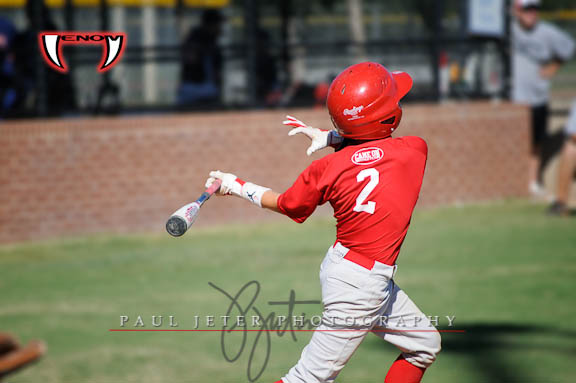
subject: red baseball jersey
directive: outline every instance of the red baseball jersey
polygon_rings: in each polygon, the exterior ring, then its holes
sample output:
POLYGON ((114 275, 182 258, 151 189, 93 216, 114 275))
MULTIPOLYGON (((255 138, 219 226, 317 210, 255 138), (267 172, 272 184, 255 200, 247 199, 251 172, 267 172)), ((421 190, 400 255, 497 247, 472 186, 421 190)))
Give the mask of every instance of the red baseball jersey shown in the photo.
POLYGON ((337 221, 337 241, 351 250, 385 264, 394 265, 410 224, 411 216, 419 195, 427 158, 427 146, 424 140, 418 137, 406 137, 382 139, 349 146, 315 161, 303 171, 293 185, 278 198, 278 207, 283 213, 299 223, 304 222, 314 211, 317 206, 329 202, 334 210, 334 216, 337 221))

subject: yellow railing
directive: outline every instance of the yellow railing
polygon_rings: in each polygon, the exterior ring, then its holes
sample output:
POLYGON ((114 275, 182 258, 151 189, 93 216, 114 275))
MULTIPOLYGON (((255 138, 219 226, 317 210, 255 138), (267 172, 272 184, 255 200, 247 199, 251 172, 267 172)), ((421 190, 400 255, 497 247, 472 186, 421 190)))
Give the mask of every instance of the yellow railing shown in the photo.
MULTIPOLYGON (((108 4, 112 6, 122 6, 133 7, 148 6, 171 7, 175 7, 177 3, 177 0, 107 0, 108 4)), ((230 0, 182 0, 184 6, 191 7, 204 7, 219 8, 227 6, 230 4, 230 0)), ((22 7, 26 4, 26 0, 0 0, 0 8, 18 8, 22 7)), ((72 0, 73 5, 83 7, 94 7, 99 5, 100 0, 72 0)), ((45 0, 45 3, 50 7, 56 8, 65 6, 65 0, 45 0)))
MULTIPOLYGON (((178 0, 106 0, 110 6, 121 6, 134 7, 147 6, 170 7, 175 7, 178 0)), ((189 7, 222 8, 230 5, 231 0, 182 0, 184 6, 189 7)), ((344 24, 348 23, 348 17, 340 15, 326 15, 320 16, 316 15, 308 18, 308 22, 315 24, 344 24)), ((576 20, 576 9, 561 10, 548 12, 542 12, 542 17, 547 20, 576 20)), ((408 14, 389 14, 378 16, 379 22, 388 23, 403 23, 408 19, 408 14)), ((0 8, 20 8, 25 6, 27 0, 0 0, 0 8)), ((95 7, 99 5, 100 0, 72 0, 73 5, 81 7, 95 7)), ((57 8, 65 6, 65 0, 44 0, 48 7, 57 8)), ((372 22, 373 15, 368 15, 364 18, 366 22, 372 22)))

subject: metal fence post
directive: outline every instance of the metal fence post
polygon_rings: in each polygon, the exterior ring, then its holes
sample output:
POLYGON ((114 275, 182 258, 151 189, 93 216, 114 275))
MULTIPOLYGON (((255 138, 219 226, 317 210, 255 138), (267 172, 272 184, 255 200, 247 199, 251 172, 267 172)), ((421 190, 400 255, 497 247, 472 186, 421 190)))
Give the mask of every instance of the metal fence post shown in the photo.
POLYGON ((512 66, 511 62, 512 58, 512 14, 511 10, 512 6, 511 0, 503 0, 504 6, 503 12, 504 14, 505 32, 503 38, 501 51, 504 71, 503 76, 503 98, 507 100, 511 100, 512 84, 512 66))
MULTIPOLYGON (((47 115, 47 89, 46 68, 39 51, 37 51, 33 56, 35 66, 36 88, 35 110, 35 114, 40 117, 47 115)), ((28 0, 32 2, 31 10, 32 12, 31 23, 31 29, 35 39, 41 31, 45 24, 45 20, 44 5, 42 0, 28 0)))

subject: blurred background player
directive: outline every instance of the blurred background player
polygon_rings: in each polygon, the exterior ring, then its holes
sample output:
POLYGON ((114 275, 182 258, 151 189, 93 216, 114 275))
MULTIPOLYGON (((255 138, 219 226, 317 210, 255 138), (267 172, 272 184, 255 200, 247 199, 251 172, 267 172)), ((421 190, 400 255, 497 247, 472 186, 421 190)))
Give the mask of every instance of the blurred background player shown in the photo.
POLYGON ((574 177, 574 173, 576 169, 576 100, 574 100, 571 110, 570 115, 565 127, 565 133, 566 137, 560 157, 560 162, 557 175, 555 200, 549 209, 549 213, 553 215, 570 215, 570 210, 568 204, 572 182, 574 177))
MULTIPOLYGON (((329 249, 320 269, 323 309, 322 322, 303 351, 300 360, 278 383, 316 383, 333 382, 370 331, 400 349, 402 353, 391 366, 385 379, 386 383, 419 383, 425 371, 435 360, 440 350, 440 336, 428 319, 393 279, 396 269, 396 261, 408 230, 413 210, 419 195, 427 159, 427 146, 423 139, 413 136, 390 138, 400 123, 402 112, 399 102, 412 89, 412 78, 404 72, 390 72, 379 63, 365 62, 348 67, 333 81, 328 92, 327 105, 333 124, 343 140, 335 152, 311 163, 285 193, 279 194, 267 188, 244 181, 231 174, 212 170, 205 186, 210 186, 215 179, 223 180, 218 194, 239 196, 259 206, 284 214, 299 223, 304 222, 319 206, 329 201, 337 221, 337 241, 329 249)), ((315 131, 298 120, 289 117, 288 125, 309 131, 315 131)), ((315 137, 326 147, 328 133, 319 132, 315 137)))
POLYGON ((512 98, 514 102, 531 106, 532 144, 530 163, 530 192, 536 196, 543 196, 543 190, 541 183, 541 167, 542 145, 546 137, 549 111, 549 99, 550 81, 555 76, 562 64, 574 54, 574 41, 570 36, 552 24, 540 20, 541 0, 516 0, 514 8, 515 19, 512 28, 513 54, 512 58, 513 88, 512 98))
POLYGON ((277 58, 272 50, 270 34, 264 29, 260 28, 257 32, 258 39, 256 49, 257 54, 256 69, 258 76, 256 86, 256 97, 262 105, 269 106, 275 106, 280 102, 282 95, 277 70, 277 58))
POLYGON ((52 70, 39 71, 36 64, 40 55, 38 47, 38 31, 56 31, 61 30, 53 20, 51 10, 42 2, 39 7, 34 7, 33 1, 27 1, 26 6, 26 16, 27 24, 26 29, 17 33, 14 37, 12 45, 13 70, 12 77, 13 100, 9 110, 6 114, 11 117, 25 117, 29 115, 40 97, 46 101, 46 115, 53 116, 59 116, 70 112, 76 108, 75 88, 72 77, 52 70), (41 95, 43 87, 46 93, 41 95))
POLYGON ((210 9, 203 12, 200 26, 191 29, 182 46, 181 82, 178 92, 178 101, 181 106, 199 105, 204 106, 217 103, 220 99, 222 74, 222 54, 218 42, 221 32, 223 17, 219 11, 210 9))

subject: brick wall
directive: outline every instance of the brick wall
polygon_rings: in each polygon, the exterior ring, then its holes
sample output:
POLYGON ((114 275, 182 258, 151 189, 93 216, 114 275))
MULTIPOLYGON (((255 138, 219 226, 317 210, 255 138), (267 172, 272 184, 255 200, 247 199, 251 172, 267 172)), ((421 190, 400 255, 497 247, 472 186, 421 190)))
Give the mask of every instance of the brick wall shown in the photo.
MULTIPOLYGON (((303 137, 287 138, 287 129, 280 124, 286 110, 176 115, 5 122, 0 124, 0 243, 99 232, 163 232, 166 219, 174 210, 197 197, 202 191, 206 176, 211 169, 233 172, 249 180, 283 192, 314 157, 306 157, 307 139, 303 137)), ((420 202, 424 206, 489 200, 527 195, 528 114, 525 109, 507 104, 472 103, 440 106, 434 105, 407 105, 399 134, 423 136, 429 144, 429 160, 420 202)), ((198 224, 218 224, 266 219, 285 219, 230 197, 209 202, 201 214, 198 224)), ((325 110, 288 110, 311 125, 328 129, 330 124, 325 110)), ((329 209, 322 209, 320 214, 329 214, 329 209)))

